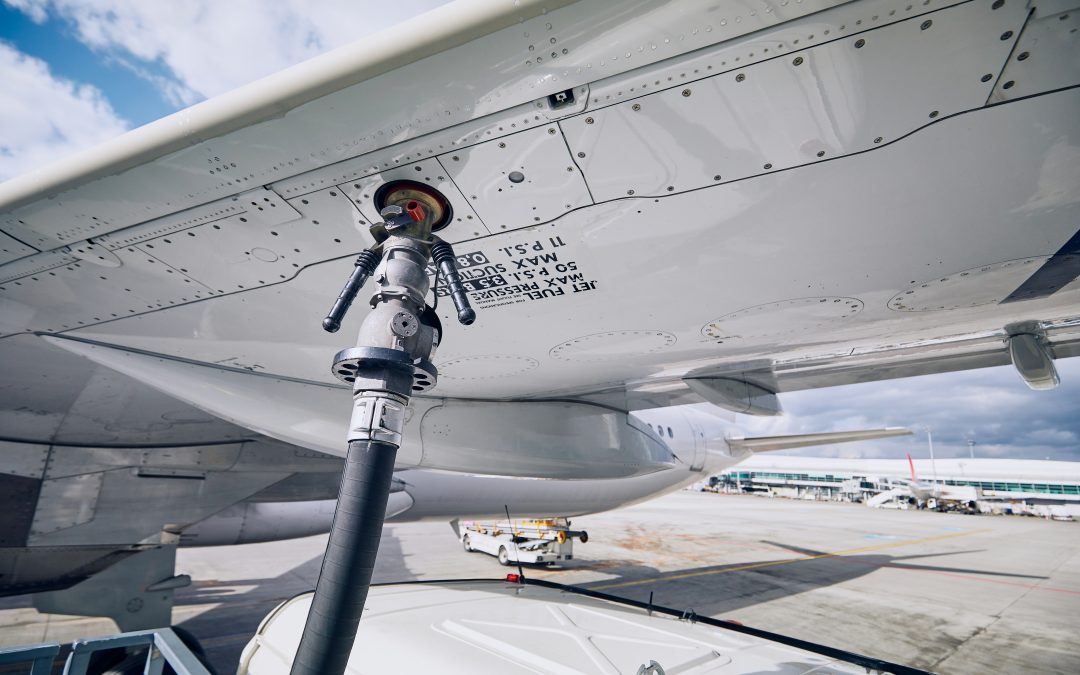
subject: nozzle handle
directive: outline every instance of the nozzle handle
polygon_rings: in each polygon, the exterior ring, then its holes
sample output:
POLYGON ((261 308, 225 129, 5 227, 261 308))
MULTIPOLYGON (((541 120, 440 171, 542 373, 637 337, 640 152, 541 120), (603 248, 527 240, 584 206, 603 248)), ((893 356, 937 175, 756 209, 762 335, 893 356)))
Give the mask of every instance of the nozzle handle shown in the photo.
POLYGON ((471 305, 457 269, 455 255, 450 244, 438 238, 432 249, 432 257, 438 268, 441 275, 446 279, 446 283, 456 308, 459 322, 464 325, 471 325, 475 320, 476 314, 471 305))
POLYGON ((327 316, 322 320, 322 326, 325 331, 332 333, 339 331, 343 319, 359 291, 374 271, 381 259, 381 255, 369 249, 362 252, 357 258, 353 271, 327 316))

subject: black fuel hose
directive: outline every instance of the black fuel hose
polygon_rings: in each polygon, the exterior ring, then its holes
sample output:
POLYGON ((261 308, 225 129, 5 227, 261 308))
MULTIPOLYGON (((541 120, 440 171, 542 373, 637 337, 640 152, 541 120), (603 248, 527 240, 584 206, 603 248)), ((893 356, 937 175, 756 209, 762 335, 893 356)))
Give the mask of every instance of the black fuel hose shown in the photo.
POLYGON ((316 589, 290 675, 340 675, 346 668, 369 587, 379 545, 398 445, 389 442, 358 440, 350 442, 342 477, 335 514, 316 589))

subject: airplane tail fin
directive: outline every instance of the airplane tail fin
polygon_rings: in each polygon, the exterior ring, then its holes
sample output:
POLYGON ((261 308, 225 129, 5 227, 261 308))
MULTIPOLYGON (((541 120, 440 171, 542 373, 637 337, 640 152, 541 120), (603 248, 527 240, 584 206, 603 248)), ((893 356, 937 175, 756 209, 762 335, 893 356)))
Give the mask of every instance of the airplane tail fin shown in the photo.
POLYGON ((916 473, 912 458, 909 452, 907 458, 909 463, 911 478, 913 484, 917 484, 917 480, 916 473))
POLYGON ((749 450, 755 452, 764 452, 838 443, 876 439, 913 434, 910 430, 900 427, 890 427, 882 429, 864 430, 761 437, 735 437, 725 439, 732 450, 749 450))

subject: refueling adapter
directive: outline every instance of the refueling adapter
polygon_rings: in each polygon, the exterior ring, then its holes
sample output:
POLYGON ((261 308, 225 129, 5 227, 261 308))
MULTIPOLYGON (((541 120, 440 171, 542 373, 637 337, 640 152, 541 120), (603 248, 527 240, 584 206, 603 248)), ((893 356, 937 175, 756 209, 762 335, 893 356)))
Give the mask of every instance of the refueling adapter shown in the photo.
POLYGON ((432 234, 434 229, 446 226, 452 213, 445 198, 428 186, 381 194, 380 213, 385 221, 370 227, 376 244, 358 255, 354 269, 322 325, 327 332, 336 332, 360 289, 372 277, 377 283, 355 345, 336 354, 332 370, 338 379, 353 386, 353 407, 347 435, 348 447, 334 520, 316 589, 290 675, 341 675, 346 667, 368 590, 379 544, 395 460, 411 395, 434 388, 439 373, 431 361, 443 333, 437 313, 427 304, 429 259, 436 263, 436 280, 443 276, 456 307, 459 321, 468 326, 476 318, 460 278, 452 246, 432 234))

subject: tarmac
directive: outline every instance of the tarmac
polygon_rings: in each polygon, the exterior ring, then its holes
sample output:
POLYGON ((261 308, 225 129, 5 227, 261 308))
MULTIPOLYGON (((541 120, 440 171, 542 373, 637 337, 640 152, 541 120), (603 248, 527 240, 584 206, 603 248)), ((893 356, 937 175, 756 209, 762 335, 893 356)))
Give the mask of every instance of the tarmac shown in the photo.
MULTIPOLYGON (((637 506, 573 520, 574 528, 589 531, 588 544, 575 543, 575 559, 557 568, 525 568, 525 574, 641 600, 695 612, 945 674, 998 672, 1079 673, 1080 665, 1080 523, 1034 519, 871 509, 860 505, 682 491, 637 506)), ((281 601, 315 586, 326 536, 281 542, 220 548, 180 549, 177 570, 192 575, 193 585, 178 592, 173 621, 198 636, 220 674, 234 672, 241 651, 265 615, 281 601)), ((509 571, 488 554, 465 553, 446 522, 386 525, 375 574, 375 582, 461 578, 500 578, 509 571)), ((0 646, 112 633, 112 622, 87 618, 40 615, 25 601, 7 599, 0 610, 0 646)))

